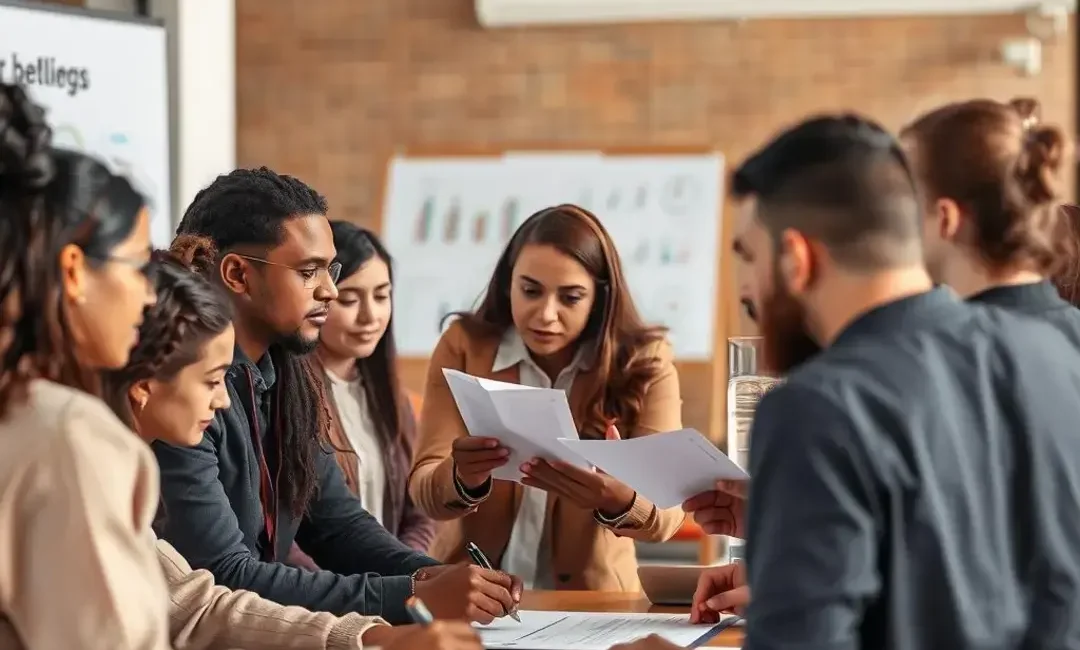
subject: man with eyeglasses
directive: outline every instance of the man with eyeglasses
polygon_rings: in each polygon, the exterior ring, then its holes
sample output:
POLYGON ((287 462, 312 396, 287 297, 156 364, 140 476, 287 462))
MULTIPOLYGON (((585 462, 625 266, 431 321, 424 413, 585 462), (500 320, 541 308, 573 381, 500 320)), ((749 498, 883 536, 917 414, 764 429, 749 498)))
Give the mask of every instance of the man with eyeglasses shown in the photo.
POLYGON ((424 601, 435 616, 488 622, 517 608, 521 582, 504 574, 469 566, 448 567, 403 545, 366 512, 348 489, 323 435, 330 421, 322 386, 306 357, 317 346, 320 329, 337 294, 336 284, 340 271, 324 198, 300 180, 265 169, 235 171, 222 176, 196 195, 178 227, 178 233, 211 238, 218 251, 217 277, 235 306, 236 348, 234 362, 226 377, 231 405, 217 414, 197 448, 180 448, 161 443, 154 446, 161 469, 163 508, 157 531, 197 568, 209 569, 221 585, 252 591, 277 602, 340 615, 352 612, 380 616, 395 624, 409 621, 404 601, 414 595, 424 601), (312 570, 287 564, 295 541, 324 570, 312 570))

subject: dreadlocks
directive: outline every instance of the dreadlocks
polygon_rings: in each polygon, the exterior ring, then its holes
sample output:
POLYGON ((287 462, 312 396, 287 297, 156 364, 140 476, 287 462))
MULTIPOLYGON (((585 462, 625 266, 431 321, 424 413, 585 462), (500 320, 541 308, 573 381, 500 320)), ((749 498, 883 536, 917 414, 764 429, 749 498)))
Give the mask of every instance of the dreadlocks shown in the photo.
MULTIPOLYGON (((299 179, 263 167, 256 169, 239 169, 221 176, 197 194, 185 213, 177 229, 177 235, 193 234, 211 239, 222 256, 238 247, 259 246, 269 249, 281 244, 284 224, 291 218, 303 215, 326 214, 328 207, 325 198, 299 179)), ((294 354, 280 344, 274 344, 267 350, 278 376, 273 389, 272 425, 278 434, 278 444, 282 451, 280 495, 296 516, 302 515, 318 486, 316 459, 321 451, 320 442, 328 432, 329 418, 322 382, 306 356, 294 354)))

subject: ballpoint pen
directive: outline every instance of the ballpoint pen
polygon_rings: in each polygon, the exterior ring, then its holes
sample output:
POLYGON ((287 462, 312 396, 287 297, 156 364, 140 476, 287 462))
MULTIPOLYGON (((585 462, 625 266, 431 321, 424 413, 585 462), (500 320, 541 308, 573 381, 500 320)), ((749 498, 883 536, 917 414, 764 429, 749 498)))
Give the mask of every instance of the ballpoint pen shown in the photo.
POLYGON ((405 606, 407 611, 414 623, 424 626, 431 624, 434 620, 432 615, 424 603, 419 599, 413 596, 406 599, 405 606))
MULTIPOLYGON (((474 563, 482 568, 489 570, 495 570, 493 566, 481 549, 473 542, 466 543, 466 551, 474 563)), ((507 615, 520 623, 521 619, 517 612, 516 607, 507 611, 507 615)))

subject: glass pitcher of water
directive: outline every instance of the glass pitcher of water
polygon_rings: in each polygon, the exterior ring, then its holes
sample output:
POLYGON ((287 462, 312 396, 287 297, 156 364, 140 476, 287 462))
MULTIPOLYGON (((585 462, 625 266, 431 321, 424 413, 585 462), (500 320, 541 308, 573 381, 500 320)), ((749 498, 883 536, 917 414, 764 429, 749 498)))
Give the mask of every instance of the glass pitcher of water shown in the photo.
MULTIPOLYGON (((765 393, 781 381, 763 368, 763 337, 740 337, 728 338, 728 362, 727 415, 727 455, 744 470, 748 470, 748 458, 752 423, 758 403, 765 393)), ((727 538, 728 562, 743 559, 744 541, 736 538, 727 538)))

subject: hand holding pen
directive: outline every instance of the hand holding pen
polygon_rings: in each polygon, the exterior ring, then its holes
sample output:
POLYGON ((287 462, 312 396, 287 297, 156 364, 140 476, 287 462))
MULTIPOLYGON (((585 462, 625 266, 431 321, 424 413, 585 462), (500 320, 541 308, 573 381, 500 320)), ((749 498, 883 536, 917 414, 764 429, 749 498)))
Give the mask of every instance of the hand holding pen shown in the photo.
MULTIPOLYGON (((388 628, 393 634, 392 639, 383 645, 384 650, 484 650, 479 636, 469 623, 461 621, 454 622, 434 621, 430 612, 424 603, 415 597, 410 597, 406 603, 406 608, 416 625, 402 627, 388 628)), ((365 635, 364 642, 366 647, 369 639, 365 635)))
POLYGON ((515 609, 516 603, 520 601, 521 581, 501 572, 487 569, 477 565, 463 564, 429 567, 424 570, 431 576, 416 581, 414 595, 424 603, 437 620, 467 620, 483 624, 487 624, 515 609))
MULTIPOLYGON (((473 542, 466 543, 466 550, 472 560, 476 565, 481 567, 490 571, 496 570, 481 549, 473 542)), ((513 607, 506 610, 506 614, 518 622, 522 622, 517 612, 518 606, 521 596, 521 589, 520 580, 511 576, 512 583, 516 582, 516 588, 512 586, 511 593, 514 603, 513 607)))

